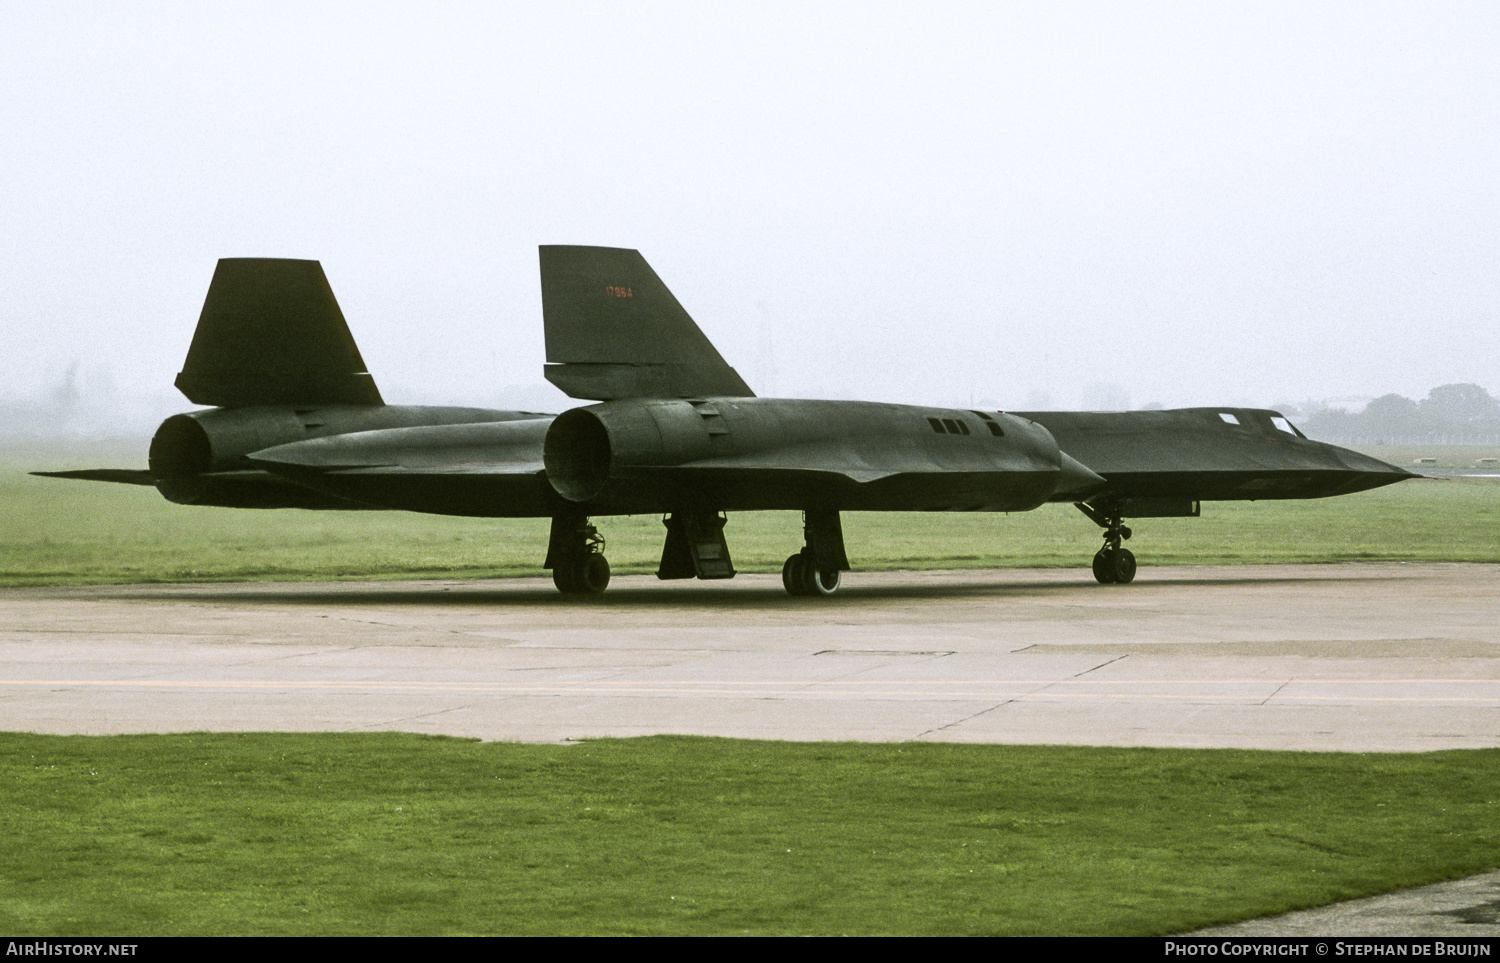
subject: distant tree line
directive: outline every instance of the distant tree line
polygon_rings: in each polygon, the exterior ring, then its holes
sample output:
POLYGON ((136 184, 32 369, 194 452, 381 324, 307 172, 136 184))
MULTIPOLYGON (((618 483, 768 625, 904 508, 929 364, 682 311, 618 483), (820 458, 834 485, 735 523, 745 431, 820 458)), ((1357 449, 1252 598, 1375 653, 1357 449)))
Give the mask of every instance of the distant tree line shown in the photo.
POLYGON ((1425 399, 1417 402, 1397 394, 1388 394, 1370 401, 1362 411, 1354 412, 1318 403, 1311 403, 1283 413, 1295 419, 1306 434, 1313 438, 1347 444, 1500 444, 1500 404, 1481 386, 1467 383, 1445 385, 1432 389, 1425 399))

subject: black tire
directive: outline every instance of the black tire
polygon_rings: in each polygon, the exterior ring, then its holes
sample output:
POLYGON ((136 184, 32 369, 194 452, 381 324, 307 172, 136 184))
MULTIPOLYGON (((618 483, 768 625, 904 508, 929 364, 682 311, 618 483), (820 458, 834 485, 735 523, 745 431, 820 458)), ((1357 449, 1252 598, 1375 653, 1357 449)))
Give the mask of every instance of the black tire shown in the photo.
POLYGON ((1134 555, 1130 550, 1122 548, 1114 551, 1113 566, 1114 581, 1118 584, 1128 584, 1134 579, 1137 569, 1137 563, 1134 555))
POLYGON ((830 596, 836 593, 841 583, 841 573, 836 569, 825 572, 820 570, 809 558, 806 568, 807 574, 806 578, 807 590, 806 594, 823 597, 830 596))
POLYGON ((792 566, 794 580, 797 590, 794 594, 812 597, 824 597, 832 595, 837 591, 840 583, 840 572, 836 569, 825 572, 819 570, 814 555, 805 551, 794 557, 796 562, 792 566))
POLYGON ((609 584, 611 572, 606 558, 602 553, 594 552, 581 557, 578 561, 575 575, 576 591, 582 594, 598 595, 604 592, 609 584))
POLYGON ((812 555, 804 553, 799 553, 788 558, 784 564, 782 574, 783 584, 787 592, 794 596, 813 596, 824 597, 834 595, 841 583, 841 573, 836 569, 820 573, 812 555))
POLYGON ((1101 549, 1093 558, 1092 567, 1093 575, 1100 584, 1114 584, 1116 580, 1116 569, 1113 550, 1107 549, 1101 549))
POLYGON ((789 557, 784 564, 782 574, 784 588, 790 595, 797 596, 803 594, 802 588, 801 555, 797 554, 789 557))
POLYGON ((553 569, 553 581, 558 590, 565 594, 601 594, 607 587, 610 580, 610 567, 604 555, 594 552, 567 558, 553 569))

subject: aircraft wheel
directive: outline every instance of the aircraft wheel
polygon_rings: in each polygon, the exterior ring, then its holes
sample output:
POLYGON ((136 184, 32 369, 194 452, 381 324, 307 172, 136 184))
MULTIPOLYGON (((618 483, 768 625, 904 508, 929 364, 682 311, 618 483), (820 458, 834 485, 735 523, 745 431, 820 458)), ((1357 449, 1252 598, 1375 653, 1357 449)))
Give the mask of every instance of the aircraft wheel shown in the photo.
POLYGON ((803 594, 803 557, 800 553, 789 557, 784 564, 782 574, 784 588, 791 595, 795 596, 803 594))
POLYGON ((579 561, 577 576, 578 591, 583 594, 602 594, 609 584, 611 573, 609 563, 603 554, 595 552, 587 555, 579 561))
POLYGON ((1127 549, 1121 548, 1113 551, 1113 569, 1114 581, 1119 584, 1128 584, 1134 579, 1137 569, 1137 562, 1132 552, 1127 549))
POLYGON ((799 553, 789 557, 784 564, 782 574, 784 586, 788 593, 795 596, 819 596, 824 597, 832 595, 837 591, 841 583, 841 573, 836 569, 826 572, 820 571, 817 567, 814 558, 809 554, 799 553))
POLYGON ((599 594, 605 591, 610 581, 610 567, 604 555, 596 551, 583 555, 574 557, 555 567, 553 571, 554 584, 564 594, 599 594))
POLYGON ((810 558, 806 566, 807 578, 807 591, 803 594, 818 596, 830 596, 836 593, 841 583, 841 573, 836 569, 826 572, 820 571, 810 558))
POLYGON ((1116 580, 1115 562, 1112 551, 1108 549, 1102 549, 1093 557, 1092 570, 1095 578, 1101 584, 1114 584, 1116 580))
POLYGON ((800 553, 788 559, 783 569, 783 581, 788 591, 793 595, 826 597, 835 594, 841 582, 841 573, 836 569, 825 572, 818 569, 814 557, 808 553, 800 553))

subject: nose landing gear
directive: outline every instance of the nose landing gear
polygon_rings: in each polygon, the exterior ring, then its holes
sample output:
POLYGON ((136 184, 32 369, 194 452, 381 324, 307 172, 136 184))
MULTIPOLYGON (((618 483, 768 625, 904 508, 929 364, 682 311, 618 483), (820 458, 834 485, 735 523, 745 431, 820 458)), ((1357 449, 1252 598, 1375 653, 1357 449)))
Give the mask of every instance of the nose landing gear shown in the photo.
POLYGON ((1100 510, 1082 503, 1075 503, 1078 509, 1106 530, 1103 536, 1104 544, 1093 558, 1092 569, 1095 579, 1102 584, 1128 584, 1134 579, 1137 569, 1137 562, 1132 552, 1122 546, 1123 541, 1132 537, 1132 530, 1124 524, 1118 507, 1111 507, 1100 510))
POLYGON ((1096 553, 1092 562, 1093 575, 1100 584, 1128 584, 1136 575, 1137 563, 1133 554, 1129 549, 1106 546, 1096 553))

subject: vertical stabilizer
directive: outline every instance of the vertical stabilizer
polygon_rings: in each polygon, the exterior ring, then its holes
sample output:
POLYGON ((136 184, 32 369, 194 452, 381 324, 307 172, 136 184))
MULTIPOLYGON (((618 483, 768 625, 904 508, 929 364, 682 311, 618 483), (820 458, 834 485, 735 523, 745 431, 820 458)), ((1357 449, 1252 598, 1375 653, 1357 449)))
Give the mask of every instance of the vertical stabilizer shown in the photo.
POLYGON ((658 397, 755 396, 735 370, 730 367, 640 254, 636 250, 577 246, 541 246, 540 259, 548 380, 572 397, 603 401, 625 398, 658 397))
POLYGON ((381 396, 362 359, 319 262, 307 260, 235 258, 219 260, 185 363, 174 384, 195 404, 223 407, 262 405, 383 405, 381 396))

